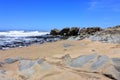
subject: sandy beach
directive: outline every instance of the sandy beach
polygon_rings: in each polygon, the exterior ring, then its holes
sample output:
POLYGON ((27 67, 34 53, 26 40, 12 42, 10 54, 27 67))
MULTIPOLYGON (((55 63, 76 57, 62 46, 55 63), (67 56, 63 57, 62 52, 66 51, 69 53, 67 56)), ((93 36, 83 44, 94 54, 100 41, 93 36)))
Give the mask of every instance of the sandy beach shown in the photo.
POLYGON ((38 44, 34 44, 30 46, 26 47, 18 48, 14 48, 6 50, 1 50, 0 53, 0 60, 4 60, 5 58, 14 57, 21 57, 25 58, 34 59, 41 57, 49 57, 57 55, 62 55, 69 54, 73 57, 74 57, 87 54, 95 53, 99 54, 108 55, 110 57, 118 57, 120 56, 119 51, 120 53, 120 46, 119 44, 107 43, 100 43, 102 42, 87 40, 88 39, 84 40, 78 41, 73 40, 69 41, 71 40, 63 40, 55 42, 50 43, 38 44), (69 45, 66 47, 64 47, 64 45, 69 45))
POLYGON ((106 55, 110 57, 111 58, 120 58, 120 45, 116 44, 108 43, 103 43, 95 41, 92 41, 87 39, 84 40, 77 41, 73 40, 61 40, 56 42, 40 44, 34 44, 30 46, 26 47, 18 48, 14 48, 6 50, 1 50, 0 53, 0 60, 1 62, 8 58, 12 58, 21 57, 21 58, 35 60, 39 58, 44 58, 47 62, 51 63, 52 69, 49 70, 37 69, 37 72, 29 79, 21 79, 19 75, 18 74, 18 62, 13 63, 11 64, 7 64, 0 68, 0 69, 4 69, 8 71, 7 74, 7 75, 17 78, 17 80, 54 80, 52 79, 57 80, 111 80, 104 76, 99 74, 92 73, 88 73, 72 70, 71 70, 68 68, 63 68, 61 64, 58 68, 56 63, 60 61, 58 59, 67 54, 71 54, 69 55, 73 58, 77 57, 81 55, 88 55, 94 53, 96 53, 100 55, 106 55))

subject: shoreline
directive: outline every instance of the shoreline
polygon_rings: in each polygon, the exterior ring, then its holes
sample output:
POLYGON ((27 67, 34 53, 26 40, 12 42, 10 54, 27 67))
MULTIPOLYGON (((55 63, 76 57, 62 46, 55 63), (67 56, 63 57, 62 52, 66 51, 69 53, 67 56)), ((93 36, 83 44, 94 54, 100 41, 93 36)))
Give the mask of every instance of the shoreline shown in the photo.
POLYGON ((94 53, 107 55, 111 57, 119 57, 116 55, 119 55, 120 57, 120 54, 118 54, 119 52, 119 45, 118 44, 108 43, 104 43, 96 41, 92 41, 87 39, 85 40, 75 40, 77 41, 73 40, 72 41, 70 40, 62 40, 54 42, 48 42, 41 44, 33 44, 29 46, 25 47, 20 47, 20 48, 18 47, 5 50, 0 50, 0 55, 2 55, 0 59, 0 60, 4 60, 2 59, 4 56, 4 59, 8 57, 19 57, 17 56, 21 57, 32 58, 36 58, 48 56, 53 56, 57 54, 69 54, 74 57, 75 57, 81 54, 87 54, 94 53), (66 44, 69 47, 65 47, 66 44), (118 48, 115 47, 117 47, 118 45, 118 48), (105 47, 106 46, 108 47, 105 47))

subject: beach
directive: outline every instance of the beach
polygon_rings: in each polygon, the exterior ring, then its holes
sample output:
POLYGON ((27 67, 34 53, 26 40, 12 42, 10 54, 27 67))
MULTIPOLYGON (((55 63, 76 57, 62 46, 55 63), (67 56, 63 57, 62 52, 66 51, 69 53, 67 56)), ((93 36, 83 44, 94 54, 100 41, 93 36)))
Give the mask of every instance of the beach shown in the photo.
POLYGON ((120 56, 119 51, 120 53, 120 48, 119 50, 120 45, 119 44, 107 43, 103 43, 96 41, 92 41, 87 39, 85 40, 76 41, 74 40, 62 40, 55 42, 50 42, 42 44, 34 44, 30 46, 26 47, 13 48, 6 50, 0 50, 0 54, 1 56, 0 60, 4 60, 5 58, 12 57, 20 57, 34 59, 41 57, 47 57, 57 55, 62 55, 69 54, 74 57, 81 55, 89 54, 94 53, 100 54, 107 55, 110 57, 118 57, 120 56), (67 45, 68 43, 68 47, 64 47, 64 45, 67 45))
POLYGON ((41 44, 35 44, 25 47, 12 48, 7 50, 0 50, 0 62, 1 62, 8 58, 21 58, 31 60, 35 60, 41 58, 46 60, 44 61, 51 63, 52 69, 48 70, 49 71, 41 69, 40 68, 40 72, 37 72, 30 77, 32 78, 26 79, 21 79, 18 73, 18 62, 2 65, 4 66, 0 68, 8 71, 7 73, 10 77, 17 78, 16 80, 54 80, 52 79, 59 80, 75 80, 76 77, 76 80, 110 80, 112 80, 104 76, 99 74, 89 73, 81 72, 77 72, 74 70, 72 71, 68 68, 62 68, 62 64, 61 66, 60 64, 58 68, 57 65, 59 63, 59 59, 68 54, 73 58, 83 55, 87 55, 95 53, 95 54, 102 55, 106 55, 110 57, 111 58, 120 58, 120 45, 118 44, 108 43, 104 43, 96 41, 92 41, 88 39, 83 39, 85 40, 61 40, 54 42, 48 42, 41 44), (97 76, 98 78, 98 79, 96 78, 97 76), (44 76, 47 75, 49 76, 44 76), (39 75, 41 76, 38 76, 39 75), (95 76, 95 79, 94 78, 95 76))
POLYGON ((0 80, 120 80, 120 6, 120 0, 108 0, 110 1, 102 0, 0 0, 0 80))

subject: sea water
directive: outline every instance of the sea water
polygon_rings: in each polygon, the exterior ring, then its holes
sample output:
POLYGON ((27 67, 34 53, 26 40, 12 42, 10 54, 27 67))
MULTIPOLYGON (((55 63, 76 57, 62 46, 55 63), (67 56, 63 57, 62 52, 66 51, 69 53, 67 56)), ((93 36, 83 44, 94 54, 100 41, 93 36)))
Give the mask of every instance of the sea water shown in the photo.
POLYGON ((37 31, 1 31, 0 34, 0 49, 5 49, 17 47, 27 46, 31 44, 37 43, 41 43, 39 44, 46 42, 50 42, 51 40, 51 42, 59 39, 60 38, 56 38, 50 37, 49 32, 37 31))

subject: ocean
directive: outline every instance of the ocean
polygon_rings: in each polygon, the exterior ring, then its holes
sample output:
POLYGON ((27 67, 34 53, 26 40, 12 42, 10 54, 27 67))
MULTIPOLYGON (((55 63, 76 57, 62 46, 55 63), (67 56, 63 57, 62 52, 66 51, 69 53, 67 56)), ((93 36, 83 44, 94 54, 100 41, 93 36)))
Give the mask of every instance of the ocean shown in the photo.
POLYGON ((2 50, 12 48, 19 47, 28 46, 32 44, 39 43, 37 44, 41 44, 45 42, 51 42, 56 41, 60 39, 59 37, 53 37, 50 35, 48 34, 51 32, 36 31, 1 31, 0 34, 0 49, 2 50))

